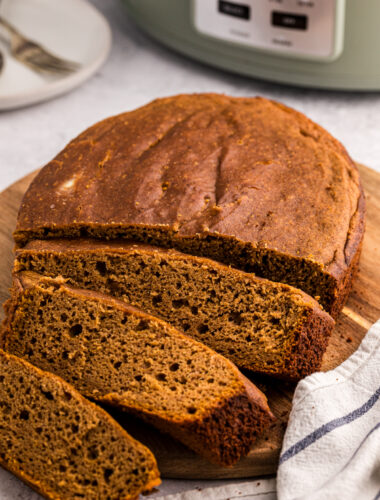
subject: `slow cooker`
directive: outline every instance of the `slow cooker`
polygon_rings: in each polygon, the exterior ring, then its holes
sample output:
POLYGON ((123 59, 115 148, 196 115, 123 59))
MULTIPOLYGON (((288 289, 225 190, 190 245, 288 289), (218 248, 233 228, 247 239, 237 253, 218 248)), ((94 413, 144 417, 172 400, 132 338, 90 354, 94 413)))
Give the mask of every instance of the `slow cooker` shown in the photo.
POLYGON ((241 74, 287 84, 345 90, 380 90, 380 0, 241 0, 237 1, 227 0, 123 0, 132 19, 151 36, 175 50, 208 64, 241 74))

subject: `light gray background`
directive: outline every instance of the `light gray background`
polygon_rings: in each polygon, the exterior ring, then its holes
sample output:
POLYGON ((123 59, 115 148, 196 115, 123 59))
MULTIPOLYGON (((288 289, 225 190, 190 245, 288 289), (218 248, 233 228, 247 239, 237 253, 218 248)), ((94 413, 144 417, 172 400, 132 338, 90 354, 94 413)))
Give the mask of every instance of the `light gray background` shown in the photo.
MULTIPOLYGON (((129 22, 123 8, 117 0, 93 0, 94 4, 103 12, 111 23, 113 34, 113 47, 108 61, 95 76, 81 87, 55 100, 19 110, 0 113, 0 190, 48 161, 72 138, 88 126, 107 116, 135 108, 157 97, 186 92, 219 92, 239 96, 261 95, 279 100, 305 113, 342 141, 354 159, 368 165, 380 172, 380 93, 362 94, 305 90, 260 82, 219 71, 182 57, 168 50, 147 38, 129 22)), ((0 500, 40 498, 0 468, 0 500)), ((200 482, 188 483, 167 481, 153 497, 197 486, 205 487, 216 484, 200 482)))

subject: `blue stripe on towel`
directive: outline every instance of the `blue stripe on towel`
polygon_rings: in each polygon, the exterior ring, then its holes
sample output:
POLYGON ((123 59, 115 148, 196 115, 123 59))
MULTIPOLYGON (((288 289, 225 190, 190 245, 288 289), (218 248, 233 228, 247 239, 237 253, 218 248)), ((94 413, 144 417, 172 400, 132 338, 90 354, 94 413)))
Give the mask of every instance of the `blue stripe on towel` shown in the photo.
POLYGON ((380 397, 380 386, 375 393, 360 407, 345 416, 335 419, 323 425, 293 445, 281 455, 279 462, 281 464, 296 455, 303 450, 328 433, 339 427, 350 423, 363 415, 371 409, 376 403, 380 397))

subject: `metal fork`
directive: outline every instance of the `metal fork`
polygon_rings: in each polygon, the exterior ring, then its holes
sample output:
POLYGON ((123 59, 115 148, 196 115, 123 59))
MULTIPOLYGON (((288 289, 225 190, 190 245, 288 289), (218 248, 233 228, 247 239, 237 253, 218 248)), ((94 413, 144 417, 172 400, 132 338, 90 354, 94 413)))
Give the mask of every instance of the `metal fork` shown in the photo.
POLYGON ((10 35, 10 48, 12 56, 23 64, 25 64, 35 71, 47 74, 67 74, 76 71, 80 66, 79 64, 56 56, 51 53, 42 46, 25 37, 12 25, 2 17, 0 15, 0 26, 4 27, 10 35))

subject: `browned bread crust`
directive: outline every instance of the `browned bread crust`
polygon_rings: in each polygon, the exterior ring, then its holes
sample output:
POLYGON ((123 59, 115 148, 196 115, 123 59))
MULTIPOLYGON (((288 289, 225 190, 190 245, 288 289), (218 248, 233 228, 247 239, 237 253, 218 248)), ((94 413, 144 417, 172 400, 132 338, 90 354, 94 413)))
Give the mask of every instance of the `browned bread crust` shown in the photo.
POLYGON ((148 449, 129 435, 102 409, 84 398, 70 385, 55 375, 42 371, 23 360, 0 350, 0 464, 46 498, 56 500, 108 498, 114 500, 135 500, 142 491, 148 491, 161 483, 155 459, 148 449))
POLYGON ((261 98, 236 98, 212 94, 178 96, 157 100, 137 110, 107 119, 91 127, 74 140, 40 172, 25 195, 19 214, 15 238, 19 246, 34 238, 71 237, 85 236, 110 239, 120 237, 176 248, 188 253, 206 256, 276 281, 281 281, 302 289, 319 300, 328 312, 336 316, 345 301, 363 237, 365 202, 358 172, 343 146, 324 130, 301 114, 281 104, 261 98))
POLYGON ((268 406, 265 395, 243 376, 233 364, 207 347, 183 335, 166 323, 111 297, 91 291, 75 289, 66 285, 62 279, 55 280, 30 273, 22 273, 15 278, 12 296, 6 305, 7 317, 3 326, 2 342, 6 350, 28 360, 41 368, 58 374, 71 383, 86 396, 136 414, 171 435, 210 460, 221 465, 230 466, 247 453, 259 433, 275 419, 268 406))
POLYGON ((176 251, 120 240, 113 241, 85 240, 54 240, 32 240, 24 248, 17 251, 14 272, 32 271, 52 277, 63 276, 70 286, 89 289, 111 295, 160 318, 230 359, 239 367, 280 377, 297 380, 319 369, 334 322, 315 300, 301 291, 285 284, 272 282, 201 257, 196 257, 176 251))

